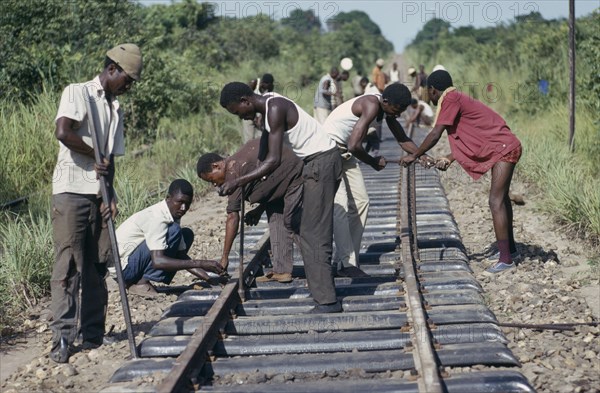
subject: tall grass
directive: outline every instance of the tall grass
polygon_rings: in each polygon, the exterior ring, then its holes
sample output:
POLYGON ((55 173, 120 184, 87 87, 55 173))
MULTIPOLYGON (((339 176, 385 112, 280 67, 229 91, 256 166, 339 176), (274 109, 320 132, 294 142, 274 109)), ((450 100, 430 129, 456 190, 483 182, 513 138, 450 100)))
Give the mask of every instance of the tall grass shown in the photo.
POLYGON ((8 103, 0 105, 0 159, 0 203, 5 203, 15 198, 28 195, 39 190, 43 186, 49 185, 58 149, 58 145, 54 136, 54 119, 58 104, 58 98, 56 94, 45 92, 39 96, 34 105, 30 106, 20 103, 8 103))
MULTIPOLYGON (((32 306, 47 292, 53 257, 53 245, 49 205, 46 210, 40 213, 35 213, 30 210, 26 215, 15 215, 11 213, 3 213, 4 218, 0 226, 0 242, 2 246, 0 264, 0 292, 1 314, 3 318, 10 318, 14 312, 21 310, 25 306, 32 306)), ((3 326, 7 321, 2 321, 3 326)))
POLYGON ((600 174, 598 173, 596 159, 590 153, 593 147, 589 144, 598 143, 598 139, 594 139, 595 127, 592 114, 583 110, 578 112, 576 142, 582 146, 573 153, 570 152, 567 144, 568 134, 568 109, 561 105, 551 105, 546 116, 541 114, 532 119, 523 114, 516 115, 513 119, 520 138, 525 148, 519 171, 521 175, 536 183, 544 191, 543 200, 540 205, 543 209, 555 215, 565 223, 569 223, 597 242, 600 235, 600 174))

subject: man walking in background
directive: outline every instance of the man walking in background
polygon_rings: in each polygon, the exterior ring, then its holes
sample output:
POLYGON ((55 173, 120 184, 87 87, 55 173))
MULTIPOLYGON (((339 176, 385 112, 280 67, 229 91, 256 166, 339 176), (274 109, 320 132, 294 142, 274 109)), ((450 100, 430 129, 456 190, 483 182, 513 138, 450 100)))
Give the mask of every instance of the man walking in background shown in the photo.
POLYGON ((390 83, 400 82, 400 73, 398 67, 397 69, 397 64, 398 63, 394 62, 390 71, 390 83))
POLYGON ((335 93, 332 97, 332 110, 333 110, 344 102, 343 89, 343 82, 347 81, 349 77, 349 71, 345 70, 338 75, 335 81, 335 93))
POLYGON ((336 80, 339 75, 339 71, 336 67, 332 67, 329 73, 323 76, 320 80, 315 93, 314 102, 314 118, 321 124, 323 124, 325 120, 332 110, 332 98, 336 93, 336 80))
POLYGON ((384 90, 386 83, 386 76, 383 72, 382 69, 384 65, 384 59, 380 58, 376 60, 376 64, 372 71, 371 82, 378 89, 380 93, 384 90))
POLYGON ((104 343, 106 311, 108 297, 105 280, 107 265, 111 249, 107 228, 103 221, 117 215, 116 200, 114 196, 113 183, 115 169, 114 157, 124 155, 123 111, 116 96, 126 93, 141 76, 142 68, 142 57, 140 49, 135 44, 121 44, 107 51, 103 71, 91 81, 68 85, 63 92, 57 114, 55 135, 59 142, 58 158, 53 175, 52 218, 55 258, 50 285, 51 289, 53 321, 51 327, 53 334, 50 358, 59 363, 66 363, 70 355, 70 348, 81 331, 84 348, 96 348, 104 343), (89 95, 89 105, 96 105, 99 123, 96 130, 100 145, 101 164, 96 164, 86 103, 89 95), (107 176, 110 201, 103 201, 100 195, 99 175, 107 176))
MULTIPOLYGON (((253 139, 260 138, 262 131, 259 126, 261 122, 259 115, 257 118, 250 120, 242 120, 242 132, 243 142, 245 143, 253 139)), ((252 80, 249 85, 256 94, 264 94, 273 92, 274 88, 274 79, 273 75, 269 73, 265 73, 261 78, 252 80)))

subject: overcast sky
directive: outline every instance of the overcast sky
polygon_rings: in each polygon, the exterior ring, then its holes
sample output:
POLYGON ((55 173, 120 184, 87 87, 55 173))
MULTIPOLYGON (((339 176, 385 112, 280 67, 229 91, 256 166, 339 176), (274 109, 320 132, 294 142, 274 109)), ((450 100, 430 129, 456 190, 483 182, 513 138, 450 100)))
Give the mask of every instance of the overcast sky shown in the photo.
MULTIPOLYGON (((499 23, 513 20, 515 16, 526 15, 533 11, 539 11, 545 19, 568 18, 568 0, 507 0, 485 1, 464 0, 454 1, 394 1, 390 0, 378 1, 351 0, 323 1, 281 1, 271 0, 249 1, 209 1, 217 5, 217 16, 242 17, 263 13, 277 19, 287 16, 295 9, 312 9, 323 22, 341 12, 356 10, 364 11, 381 29, 384 36, 393 43, 397 52, 402 52, 403 48, 412 41, 425 22, 436 16, 447 21, 453 26, 473 25, 477 27, 493 26, 499 23)), ((600 0, 575 0, 576 17, 587 15, 600 6, 600 0)), ((155 3, 170 4, 171 0, 140 0, 139 2, 146 5, 155 3)))

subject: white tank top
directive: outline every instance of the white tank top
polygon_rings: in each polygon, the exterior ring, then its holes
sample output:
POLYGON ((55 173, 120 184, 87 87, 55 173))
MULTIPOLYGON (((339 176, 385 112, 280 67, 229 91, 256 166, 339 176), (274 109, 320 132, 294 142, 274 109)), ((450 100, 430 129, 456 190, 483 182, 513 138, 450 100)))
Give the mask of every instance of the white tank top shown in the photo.
POLYGON ((419 100, 418 103, 419 105, 423 105, 423 109, 422 114, 425 116, 433 118, 434 114, 432 109, 426 102, 419 100))
MULTIPOLYGON (((355 125, 359 119, 352 111, 352 106, 357 99, 366 96, 364 95, 352 99, 345 102, 334 110, 332 112, 327 118, 323 125, 323 128, 335 142, 346 145, 349 139, 355 125)), ((368 95, 375 95, 378 99, 382 94, 365 94, 368 95)))
POLYGON ((267 99, 265 106, 265 127, 266 131, 270 132, 270 125, 268 122, 268 113, 270 102, 273 98, 283 98, 293 103, 298 111, 298 120, 295 126, 284 133, 284 142, 289 145, 294 152, 298 157, 303 158, 318 153, 330 150, 336 146, 335 142, 327 134, 320 123, 295 103, 287 98, 280 95, 276 95, 267 99))

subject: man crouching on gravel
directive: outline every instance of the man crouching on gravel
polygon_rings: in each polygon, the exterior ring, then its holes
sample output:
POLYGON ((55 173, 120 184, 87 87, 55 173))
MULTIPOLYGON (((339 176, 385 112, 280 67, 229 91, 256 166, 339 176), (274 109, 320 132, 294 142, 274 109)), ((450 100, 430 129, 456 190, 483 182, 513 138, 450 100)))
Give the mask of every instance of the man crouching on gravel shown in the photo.
POLYGON ((145 296, 154 296, 158 294, 150 281, 159 282, 169 284, 178 270, 186 270, 198 277, 205 280, 210 279, 206 271, 222 274, 223 270, 222 266, 216 261, 191 259, 187 254, 195 236, 190 228, 181 228, 180 220, 188 211, 193 199, 193 187, 189 182, 183 179, 177 179, 170 184, 166 198, 160 202, 134 214, 119 226, 116 232, 123 272, 123 278, 130 294, 135 294, 145 296))

